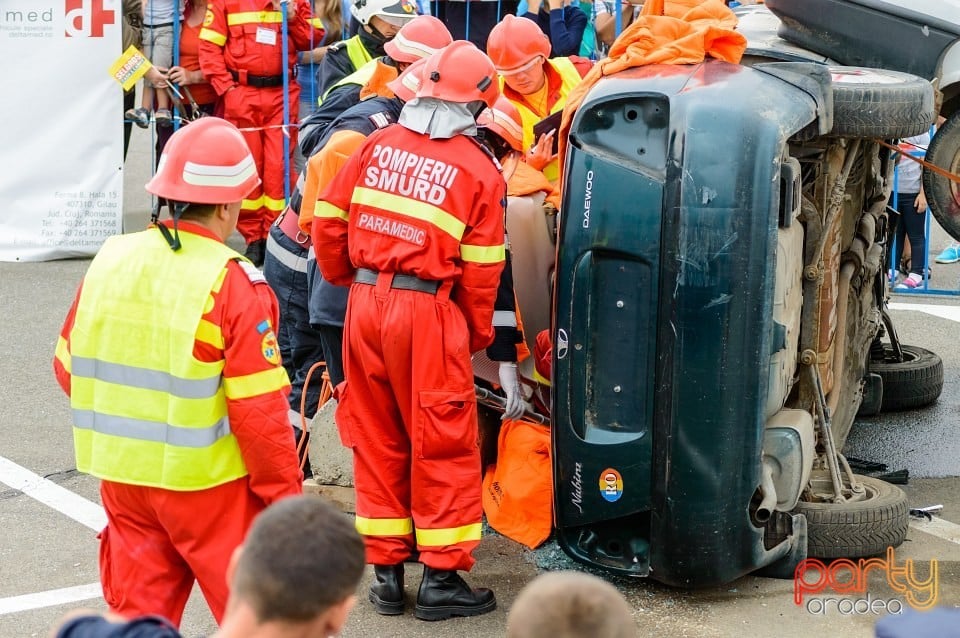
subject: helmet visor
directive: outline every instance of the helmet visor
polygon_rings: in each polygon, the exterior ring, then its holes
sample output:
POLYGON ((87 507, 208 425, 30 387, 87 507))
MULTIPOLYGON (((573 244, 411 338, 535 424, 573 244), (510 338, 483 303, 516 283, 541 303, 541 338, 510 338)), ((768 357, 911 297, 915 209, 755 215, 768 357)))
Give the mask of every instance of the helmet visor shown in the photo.
POLYGON ((509 69, 505 69, 499 68, 495 70, 502 76, 510 76, 528 71, 539 65, 543 65, 544 59, 542 55, 536 55, 533 59, 519 66, 509 69))
POLYGON ((394 15, 382 14, 375 14, 377 18, 381 19, 388 24, 395 27, 400 28, 404 26, 411 20, 416 17, 416 15, 404 16, 403 17, 394 15))

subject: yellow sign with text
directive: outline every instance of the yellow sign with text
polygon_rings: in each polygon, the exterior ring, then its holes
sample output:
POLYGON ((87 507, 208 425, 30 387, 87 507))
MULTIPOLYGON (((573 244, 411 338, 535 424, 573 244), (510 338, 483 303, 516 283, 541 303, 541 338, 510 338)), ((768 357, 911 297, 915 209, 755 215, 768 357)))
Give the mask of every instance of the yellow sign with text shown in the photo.
POLYGON ((124 91, 130 90, 140 78, 142 78, 152 66, 150 62, 141 51, 138 50, 135 46, 131 45, 110 67, 109 71, 112 77, 122 85, 124 91))

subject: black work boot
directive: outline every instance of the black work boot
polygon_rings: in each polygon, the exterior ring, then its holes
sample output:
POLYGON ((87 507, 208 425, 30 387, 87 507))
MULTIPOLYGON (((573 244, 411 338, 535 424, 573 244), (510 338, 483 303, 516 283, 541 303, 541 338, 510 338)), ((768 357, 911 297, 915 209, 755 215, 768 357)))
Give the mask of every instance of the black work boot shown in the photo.
POLYGON ((493 592, 487 588, 472 589, 456 571, 438 570, 424 566, 423 579, 420 585, 414 614, 420 620, 441 620, 456 616, 474 616, 487 613, 496 609, 496 600, 493 592))
POLYGON ((375 577, 370 588, 369 599, 374 605, 376 612, 382 615, 399 615, 403 613, 405 604, 403 596, 404 564, 400 563, 396 565, 374 565, 374 572, 375 577))

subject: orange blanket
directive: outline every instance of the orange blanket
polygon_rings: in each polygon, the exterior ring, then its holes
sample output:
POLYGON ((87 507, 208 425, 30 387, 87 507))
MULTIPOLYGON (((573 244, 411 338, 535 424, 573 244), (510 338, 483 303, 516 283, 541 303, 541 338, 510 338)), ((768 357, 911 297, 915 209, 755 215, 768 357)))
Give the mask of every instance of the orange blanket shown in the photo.
POLYGON ((708 56, 738 64, 746 48, 746 39, 735 30, 737 18, 722 0, 647 0, 640 15, 614 42, 607 58, 597 62, 568 97, 564 108, 560 130, 559 156, 562 178, 567 138, 574 113, 591 87, 604 77, 632 67, 656 64, 694 64, 702 62, 708 56))

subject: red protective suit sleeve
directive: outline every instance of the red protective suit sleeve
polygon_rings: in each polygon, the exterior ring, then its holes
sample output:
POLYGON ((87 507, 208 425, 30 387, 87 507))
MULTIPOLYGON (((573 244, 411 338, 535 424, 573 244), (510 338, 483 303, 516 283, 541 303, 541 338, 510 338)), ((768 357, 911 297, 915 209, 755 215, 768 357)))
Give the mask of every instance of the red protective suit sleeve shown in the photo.
POLYGON ((311 44, 320 42, 323 38, 323 29, 315 30, 311 23, 312 13, 311 3, 307 0, 298 0, 296 4, 296 16, 288 16, 288 33, 293 42, 296 51, 307 51, 312 49, 311 44), (316 37, 319 32, 319 38, 316 37))
MULTIPOLYGON (((265 280, 254 282, 237 262, 231 261, 212 310, 204 317, 222 328, 223 339, 224 377, 227 394, 228 417, 249 474, 251 489, 268 505, 286 496, 298 494, 302 492, 302 478, 296 453, 293 432, 288 419, 288 405, 289 383, 282 372, 274 329, 278 324, 278 302, 265 280)), ((194 354, 203 360, 209 356, 209 344, 197 342, 194 354)))
MULTIPOLYGON (((494 338, 493 315, 495 302, 505 261, 501 260, 490 263, 463 261, 461 279, 454 288, 452 298, 464 314, 470 333, 470 351, 476 352, 491 344, 494 338)), ((504 243, 504 226, 506 199, 504 181, 497 173, 497 178, 484 180, 478 175, 478 182, 481 188, 471 212, 460 244, 487 246, 504 243)))
POLYGON ((349 257, 348 240, 348 213, 353 192, 355 185, 360 181, 361 153, 357 152, 349 157, 343 167, 321 193, 318 197, 311 233, 317 258, 317 265, 326 280, 336 285, 349 286, 352 282, 356 271, 349 257))
POLYGON ((67 395, 71 396, 71 371, 70 336, 72 331, 83 282, 81 282, 61 329, 57 342, 53 364, 55 377, 58 383, 67 395))
POLYGON ((199 38, 199 58, 201 70, 204 76, 220 97, 230 88, 236 85, 227 68, 224 56, 224 48, 228 32, 225 4, 224 0, 210 0, 204 22, 199 38))

